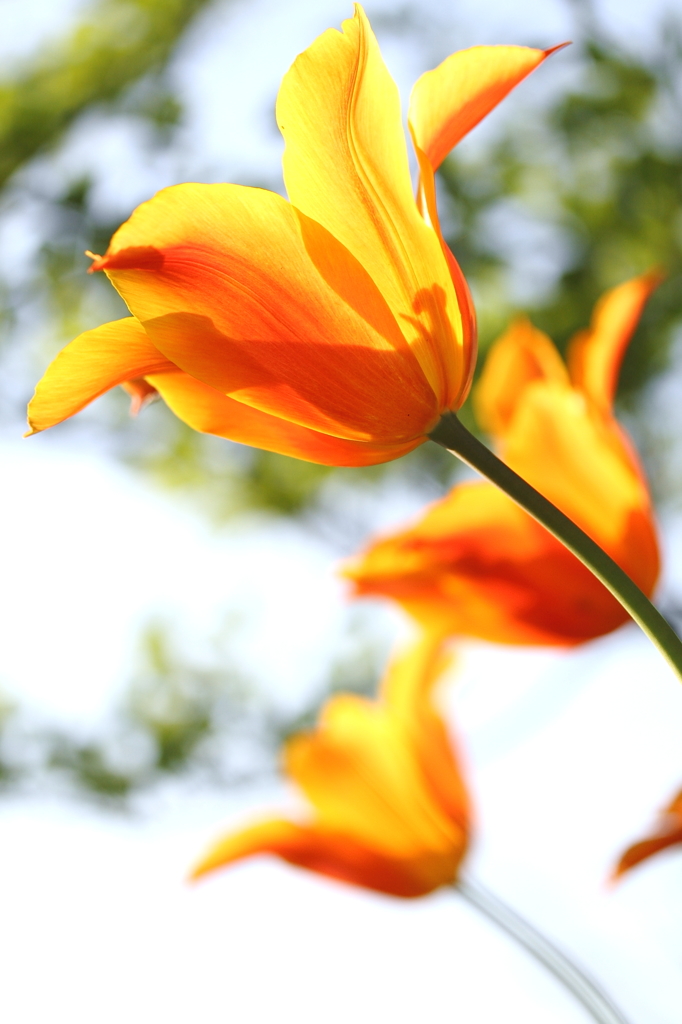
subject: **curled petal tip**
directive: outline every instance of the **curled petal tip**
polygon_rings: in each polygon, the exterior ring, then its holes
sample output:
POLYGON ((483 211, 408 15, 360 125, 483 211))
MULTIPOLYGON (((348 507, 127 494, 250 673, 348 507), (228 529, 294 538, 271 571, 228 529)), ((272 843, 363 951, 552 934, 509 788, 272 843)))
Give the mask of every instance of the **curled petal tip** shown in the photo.
POLYGON ((547 49, 544 52, 546 58, 562 50, 568 46, 572 44, 572 40, 568 40, 547 49))
POLYGON ((87 273, 93 273, 103 269, 105 262, 105 258, 89 250, 85 250, 85 255, 94 261, 88 269, 87 273))

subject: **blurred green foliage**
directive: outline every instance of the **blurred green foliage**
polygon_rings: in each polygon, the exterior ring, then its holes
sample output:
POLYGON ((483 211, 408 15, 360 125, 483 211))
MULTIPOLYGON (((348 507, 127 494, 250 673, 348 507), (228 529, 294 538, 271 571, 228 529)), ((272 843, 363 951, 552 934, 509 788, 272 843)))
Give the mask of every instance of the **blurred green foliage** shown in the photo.
POLYGON ((98 727, 83 735, 76 729, 33 721, 30 712, 0 701, 0 789, 6 793, 56 789, 114 808, 127 809, 135 799, 166 784, 235 786, 277 774, 281 743, 293 733, 313 727, 323 702, 340 690, 370 695, 374 693, 386 656, 385 646, 357 617, 353 618, 312 693, 289 708, 274 702, 269 690, 256 685, 234 656, 235 622, 229 623, 220 634, 201 643, 201 657, 188 656, 174 638, 172 624, 152 622, 141 636, 138 665, 121 698, 98 727))
MULTIPOLYGON (((57 143, 76 117, 98 105, 118 100, 131 85, 146 77, 160 76, 183 31, 198 12, 207 5, 208 0, 100 0, 69 36, 42 52, 10 79, 0 83, 0 186, 23 164, 48 147, 57 143)), ((139 109, 142 114, 162 125, 175 122, 179 114, 178 104, 159 79, 140 92, 139 109)))

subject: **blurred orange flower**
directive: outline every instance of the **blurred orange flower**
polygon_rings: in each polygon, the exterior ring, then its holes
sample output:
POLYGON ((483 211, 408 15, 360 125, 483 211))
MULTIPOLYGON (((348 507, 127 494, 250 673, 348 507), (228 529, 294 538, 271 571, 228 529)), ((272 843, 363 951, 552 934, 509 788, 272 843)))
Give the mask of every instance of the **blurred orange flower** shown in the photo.
POLYGON ((454 880, 467 847, 469 827, 468 798, 446 729, 432 702, 432 690, 448 663, 441 641, 426 635, 391 664, 378 700, 372 701, 348 694, 333 697, 324 707, 316 730, 292 738, 285 747, 285 771, 298 783, 314 810, 309 824, 276 817, 224 837, 211 847, 192 872, 194 878, 256 854, 273 854, 293 864, 346 882, 402 897, 417 897, 454 880))
POLYGON ((616 880, 632 868, 655 854, 672 846, 682 844, 682 790, 676 796, 660 816, 659 827, 652 835, 628 848, 621 857, 613 873, 612 879, 616 880))
MULTIPOLYGON (((595 309, 590 329, 580 332, 569 345, 567 367, 549 338, 524 319, 517 320, 491 349, 475 398, 479 420, 498 443, 503 460, 584 529, 650 596, 659 572, 659 555, 653 511, 643 472, 629 439, 615 419, 612 409, 621 360, 647 299, 661 278, 652 273, 631 280, 605 294, 595 309)), ((358 595, 382 595, 394 598, 413 616, 448 635, 467 635, 501 643, 563 645, 577 644, 615 629, 628 619, 627 613, 585 566, 493 484, 474 482, 456 486, 445 499, 433 504, 414 527, 379 540, 343 569, 358 595)))
POLYGON ((63 421, 113 386, 132 380, 135 407, 155 389, 177 415, 195 429, 322 464, 361 465, 390 461, 423 443, 445 410, 457 410, 467 395, 475 358, 475 319, 467 285, 439 230, 432 176, 450 149, 551 52, 521 47, 479 47, 457 53, 417 81, 410 105, 410 126, 422 173, 416 202, 413 195, 399 99, 363 9, 357 4, 354 18, 320 36, 296 61, 282 82, 276 116, 285 141, 284 178, 291 202, 265 190, 226 184, 184 184, 165 189, 135 211, 114 236, 106 255, 95 257, 91 270, 104 270, 134 315, 81 334, 49 366, 28 409, 32 433, 63 421))

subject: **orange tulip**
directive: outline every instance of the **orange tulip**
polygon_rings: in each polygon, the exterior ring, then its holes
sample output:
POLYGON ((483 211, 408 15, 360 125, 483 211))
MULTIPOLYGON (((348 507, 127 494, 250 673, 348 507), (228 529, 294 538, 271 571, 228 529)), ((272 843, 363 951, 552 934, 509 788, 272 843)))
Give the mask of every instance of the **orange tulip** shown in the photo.
MULTIPOLYGON (((567 367, 548 337, 524 320, 517 320, 492 348, 476 394, 479 419, 499 444, 503 460, 584 529, 650 596, 659 573, 659 556, 654 518, 644 474, 627 436, 614 418, 612 408, 621 360, 648 297, 660 279, 653 273, 632 280, 606 293, 596 307, 590 329, 579 333, 570 344, 567 367)), ((539 524, 492 484, 473 482, 456 486, 445 499, 433 504, 414 527, 377 541, 343 571, 353 582, 355 595, 384 595, 396 599, 413 616, 448 635, 464 635, 513 644, 573 645, 609 632, 624 623, 629 616, 592 573, 539 524)))
POLYGON ((194 878, 256 854, 273 854, 293 864, 352 884, 403 897, 417 897, 454 881, 468 844, 469 814, 466 792, 444 724, 431 703, 431 692, 447 663, 442 642, 428 635, 391 664, 378 700, 372 701, 348 694, 335 696, 326 704, 316 730, 292 738, 285 747, 285 770, 300 786, 313 809, 310 822, 300 823, 276 817, 226 836, 211 847, 193 871, 194 878))
MULTIPOLYGON (((56 425, 117 384, 136 381, 159 393, 177 415, 195 429, 314 462, 336 465, 363 465, 389 461, 421 445, 444 411, 458 409, 466 396, 475 359, 475 321, 468 287, 439 230, 432 176, 450 149, 551 52, 519 47, 478 47, 455 54, 417 81, 410 106, 410 126, 422 172, 417 202, 413 196, 398 94, 361 6, 356 5, 354 18, 344 23, 342 32, 328 30, 300 55, 282 82, 276 116, 285 141, 284 178, 291 202, 265 190, 226 184, 185 184, 166 189, 138 208, 114 236, 105 256, 95 256, 91 271, 104 270, 134 315, 81 334, 49 366, 28 409, 31 433, 56 425)), ((133 388, 135 404, 151 392, 133 388)))
POLYGON ((682 845, 682 790, 673 800, 661 815, 658 829, 650 836, 628 848, 622 856, 613 873, 613 880, 616 880, 632 868, 652 856, 661 851, 678 844, 682 845))

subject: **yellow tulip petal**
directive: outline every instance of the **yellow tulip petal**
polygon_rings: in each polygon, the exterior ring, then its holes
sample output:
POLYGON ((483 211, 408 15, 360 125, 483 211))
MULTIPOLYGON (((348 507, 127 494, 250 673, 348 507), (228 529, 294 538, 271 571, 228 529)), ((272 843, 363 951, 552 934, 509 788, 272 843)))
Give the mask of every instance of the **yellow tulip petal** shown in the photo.
POLYGON ((517 408, 522 404, 525 388, 534 381, 545 381, 568 385, 569 381, 567 370, 555 346, 548 336, 536 328, 525 318, 518 318, 493 345, 487 357, 484 369, 474 395, 475 408, 478 421, 483 428, 494 436, 503 435, 509 427, 517 408))
POLYGON ((412 191, 398 91, 383 62, 374 35, 361 7, 356 4, 354 18, 343 23, 343 31, 328 30, 300 55, 282 82, 277 105, 277 119, 286 143, 283 161, 285 182, 292 204, 330 231, 355 256, 376 283, 412 347, 438 399, 440 410, 451 407, 461 389, 461 379, 468 373, 463 364, 461 319, 453 286, 437 236, 418 213, 412 191))
POLYGON ((511 427, 504 439, 503 455, 506 462, 579 525, 608 552, 647 594, 651 593, 659 570, 658 550, 652 508, 646 484, 617 423, 604 418, 589 406, 581 392, 557 384, 538 383, 527 386, 511 427))
POLYGON ((324 465, 345 466, 373 465, 394 459, 418 446, 422 441, 417 440, 405 445, 384 446, 339 438, 324 434, 268 414, 230 398, 185 373, 179 373, 149 376, 148 382, 161 396, 175 414, 195 430, 224 437, 233 441, 324 465))
POLYGON ((571 379, 575 386, 580 388, 605 412, 609 412, 613 405, 621 363, 628 344, 642 314, 645 305, 652 292, 663 280, 659 271, 652 271, 619 285, 605 293, 595 307, 590 328, 577 334, 571 341, 568 352, 568 363, 571 379))
POLYGON ((416 144, 424 153, 435 171, 455 145, 489 113, 518 84, 551 54, 567 44, 562 44, 549 50, 542 50, 516 46, 479 46, 456 52, 447 58, 436 68, 422 75, 415 84, 410 100, 409 121, 416 144))
POLYGON ((436 398, 381 295, 357 260, 321 226, 313 223, 279 196, 264 190, 230 185, 190 185, 170 187, 139 208, 114 236, 108 253, 92 266, 106 272, 160 350, 187 373, 243 403, 330 435, 380 443, 406 443, 424 436, 439 418, 436 398))
POLYGON ((154 373, 171 371, 176 368, 152 343, 139 321, 133 317, 112 322, 82 334, 63 349, 50 365, 37 387, 28 409, 28 422, 33 434, 54 425, 73 415, 106 391, 128 380, 154 373))
POLYGON ((454 743, 433 703, 433 689, 453 659, 444 648, 443 637, 437 629, 429 629, 428 622, 422 638, 393 660, 382 683, 381 695, 393 718, 403 722, 407 742, 412 746, 424 776, 453 821, 458 822, 464 831, 469 828, 469 803, 460 768, 456 761, 454 743))
POLYGON ((282 819, 272 819, 228 835, 211 846, 199 863, 193 868, 190 878, 197 879, 212 871, 226 867, 238 861, 255 855, 272 854, 292 864, 338 880, 404 898, 421 896, 454 877, 454 872, 446 871, 446 878, 442 877, 443 867, 439 864, 434 875, 432 861, 426 866, 420 861, 401 860, 388 857, 360 843, 345 834, 325 832, 313 826, 301 826, 282 819))
POLYGON ((315 808, 320 826, 328 831, 342 831, 362 843, 393 857, 409 858, 426 849, 435 853, 449 851, 453 844, 465 847, 460 829, 454 824, 428 787, 414 752, 406 742, 403 723, 393 719, 384 707, 351 695, 333 698, 325 707, 318 727, 313 734, 295 737, 287 746, 285 765, 315 808))

